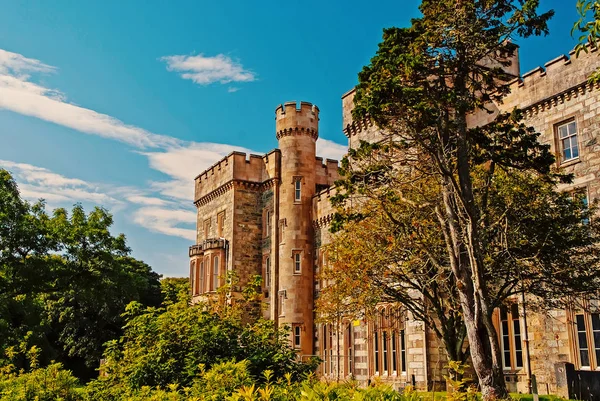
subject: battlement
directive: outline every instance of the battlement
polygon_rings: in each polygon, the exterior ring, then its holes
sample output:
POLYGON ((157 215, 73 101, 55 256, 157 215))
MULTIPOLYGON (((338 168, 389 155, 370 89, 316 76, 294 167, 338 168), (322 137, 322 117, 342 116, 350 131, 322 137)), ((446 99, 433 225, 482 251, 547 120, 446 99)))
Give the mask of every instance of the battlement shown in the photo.
POLYGON ((600 59, 597 48, 589 47, 588 53, 582 52, 576 58, 574 49, 567 55, 561 55, 534 69, 513 80, 508 84, 511 91, 504 99, 500 108, 504 110, 511 110, 515 107, 526 109, 531 106, 552 97, 560 95, 576 87, 586 83, 589 77, 600 65, 600 59))
POLYGON ((288 102, 278 106, 275 111, 276 117, 276 134, 278 141, 281 137, 295 135, 308 134, 316 140, 318 135, 319 108, 311 103, 307 102, 300 102, 300 108, 296 102, 288 102))
POLYGON ((265 155, 248 154, 234 151, 197 176, 195 179, 195 201, 213 192, 234 181, 260 184, 278 174, 277 167, 277 161, 280 156, 280 151, 276 149, 265 155))
POLYGON ((317 186, 329 186, 333 185, 336 180, 339 179, 339 161, 331 159, 325 159, 325 162, 322 157, 316 157, 315 164, 315 173, 316 182, 315 182, 317 186))

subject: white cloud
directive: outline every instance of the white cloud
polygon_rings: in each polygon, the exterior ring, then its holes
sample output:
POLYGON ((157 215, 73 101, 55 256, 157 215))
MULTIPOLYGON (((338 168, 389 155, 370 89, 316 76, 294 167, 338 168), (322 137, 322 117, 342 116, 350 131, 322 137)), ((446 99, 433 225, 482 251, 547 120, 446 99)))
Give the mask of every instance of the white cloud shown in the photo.
POLYGON ((347 152, 347 146, 339 144, 329 140, 321 138, 318 138, 316 145, 317 147, 316 151, 318 156, 325 158, 336 160, 340 161, 347 152))
MULTIPOLYGON (((88 202, 114 208, 127 208, 136 223, 154 232, 195 240, 195 230, 181 225, 195 223, 195 215, 192 204, 194 187, 193 180, 198 174, 233 151, 256 153, 245 148, 223 144, 188 142, 164 135, 159 135, 135 126, 129 125, 111 116, 89 109, 68 103, 64 94, 34 82, 29 74, 38 73, 53 73, 57 69, 40 61, 0 49, 0 108, 58 124, 81 132, 122 142, 132 146, 141 154, 147 157, 150 167, 166 175, 168 179, 150 182, 146 188, 116 187, 67 177, 37 166, 0 160, 0 166, 12 171, 18 183, 23 196, 34 201, 42 197, 52 205, 66 206, 78 202, 88 202), (181 209, 189 204, 190 210, 181 209)), ((209 57, 200 56, 170 56, 162 59, 168 63, 169 69, 180 72, 184 78, 191 79, 200 84, 253 81, 256 75, 224 55, 209 57)), ((317 142, 317 154, 326 158, 340 159, 346 152, 346 147, 320 138, 317 142)))
POLYGON ((152 182, 151 187, 166 196, 192 202, 194 192, 193 181, 198 174, 232 152, 237 151, 248 153, 256 153, 241 147, 223 144, 209 143, 190 143, 185 147, 173 147, 161 152, 147 152, 141 153, 148 158, 150 166, 154 169, 164 173, 172 178, 170 181, 158 182, 152 182))
POLYGON ((124 142, 139 148, 152 148, 178 145, 182 142, 169 136, 153 134, 141 128, 129 125, 113 117, 66 102, 64 95, 58 91, 44 87, 31 81, 29 76, 24 72, 32 72, 47 73, 52 72, 56 69, 37 60, 27 58, 19 54, 8 52, 0 49, 0 108, 47 121, 82 132, 124 142))
POLYGON ((151 231, 172 236, 180 237, 194 242, 196 238, 196 229, 179 227, 183 224, 185 225, 194 224, 197 215, 192 211, 177 209, 168 209, 156 207, 144 207, 135 212, 133 218, 135 223, 147 228, 151 231))
POLYGON ((0 160, 0 168, 4 168, 10 171, 19 184, 19 188, 22 196, 27 199, 34 201, 40 199, 44 199, 53 206, 63 206, 72 204, 78 202, 91 202, 96 204, 115 207, 121 205, 122 201, 112 196, 101 189, 98 185, 94 185, 79 179, 69 178, 44 168, 23 163, 17 163, 5 160, 0 160))
POLYGON ((229 92, 227 93, 234 93, 240 90, 242 88, 236 87, 229 87, 227 91, 229 92))
POLYGON ((0 74, 5 74, 10 73, 18 75, 28 72, 42 72, 47 73, 54 72, 56 68, 45 64, 38 60, 25 57, 21 54, 15 53, 0 49, 0 74))
POLYGON ((255 73, 245 69, 239 62, 234 61, 229 57, 223 54, 211 57, 201 54, 196 56, 184 55, 175 55, 162 57, 161 60, 166 62, 168 71, 177 71, 183 79, 188 79, 200 85, 206 85, 217 82, 224 84, 232 82, 250 82, 256 79, 255 73))

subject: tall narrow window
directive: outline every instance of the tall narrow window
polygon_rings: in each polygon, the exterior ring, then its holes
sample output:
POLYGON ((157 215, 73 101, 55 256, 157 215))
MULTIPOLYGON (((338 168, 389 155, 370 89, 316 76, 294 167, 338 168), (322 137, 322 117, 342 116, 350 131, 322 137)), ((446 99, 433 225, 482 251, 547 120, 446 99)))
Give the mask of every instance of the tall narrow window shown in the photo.
POLYGON ((301 201, 301 179, 297 178, 294 182, 295 193, 294 200, 297 202, 301 201))
POLYGON ((203 224, 204 238, 205 240, 208 239, 209 234, 210 230, 210 219, 206 219, 203 224))
POLYGON ((297 324, 293 324, 293 342, 294 348, 300 348, 301 346, 301 325, 297 324))
POLYGON ((354 367, 353 362, 354 364, 353 339, 353 328, 350 322, 347 326, 347 332, 345 337, 346 339, 347 361, 347 375, 352 375, 354 367))
POLYGON ((514 303, 511 307, 511 313, 513 328, 514 353, 515 355, 515 368, 523 368, 523 351, 522 346, 520 321, 518 309, 518 305, 514 303))
POLYGON ((294 268, 294 273, 297 274, 301 273, 301 259, 302 255, 301 251, 295 251, 293 252, 294 268))
POLYGON ((335 369, 333 354, 333 332, 331 324, 330 324, 328 329, 329 335, 329 343, 330 347, 329 352, 329 359, 330 363, 329 370, 330 368, 330 373, 333 373, 335 369))
POLYGON ((279 316, 284 316, 284 304, 286 293, 285 295, 285 290, 281 291, 279 291, 278 298, 278 304, 279 316))
POLYGON ((591 315, 592 325, 592 336, 594 343, 594 348, 596 360, 596 368, 597 370, 600 363, 600 314, 596 313, 591 315))
POLYGON ((217 290, 219 286, 219 272, 220 274, 219 267, 219 256, 215 256, 213 260, 214 265, 213 266, 213 290, 217 290))
POLYGON ((400 333, 400 338, 401 358, 401 370, 403 373, 406 372, 406 351, 405 334, 405 330, 401 330, 400 333))
POLYGON ((190 265, 190 283, 192 295, 196 295, 196 262, 191 260, 190 265))
POLYGON ((387 373, 388 369, 388 333, 389 332, 385 331, 382 334, 382 356, 383 362, 382 360, 383 369, 384 373, 387 373))
POLYGON ((508 314, 506 308, 501 308, 500 313, 500 332, 502 340, 501 342, 502 348, 502 360, 504 369, 510 369, 512 368, 510 356, 510 334, 509 329, 508 314))
POLYGON ((268 210, 266 211, 265 220, 265 232, 266 230, 265 236, 270 236, 271 228, 271 223, 270 225, 271 219, 271 214, 270 210, 268 210))
POLYGON ((577 127, 575 121, 570 121, 570 122, 557 126, 558 139, 560 144, 563 162, 575 159, 579 157, 578 141, 577 136, 577 127))
POLYGON ((204 281, 205 275, 204 262, 200 262, 199 284, 199 293, 201 294, 205 292, 205 288, 204 281))
POLYGON ((395 331, 392 331, 391 336, 391 357, 392 373, 397 375, 397 336, 395 331))
POLYGON ((323 345, 322 350, 324 375, 326 375, 329 373, 328 370, 328 344, 327 340, 328 338, 328 334, 327 325, 323 325, 323 339, 322 337, 323 345))
POLYGON ((579 349, 580 364, 582 368, 589 368, 591 364, 590 363, 590 358, 587 338, 587 334, 585 324, 585 320, 584 315, 580 314, 581 315, 576 315, 576 319, 577 337, 579 349))
POLYGON ((271 282, 271 273, 270 258, 268 255, 265 260, 265 286, 268 292, 269 288, 270 290, 271 282))
POLYGON ((222 237, 223 235, 224 224, 225 216, 225 211, 221 212, 217 215, 217 235, 218 237, 222 237))
POLYGON ((375 373, 379 373, 380 369, 379 368, 379 336, 377 331, 375 331, 374 336, 374 359, 375 373))

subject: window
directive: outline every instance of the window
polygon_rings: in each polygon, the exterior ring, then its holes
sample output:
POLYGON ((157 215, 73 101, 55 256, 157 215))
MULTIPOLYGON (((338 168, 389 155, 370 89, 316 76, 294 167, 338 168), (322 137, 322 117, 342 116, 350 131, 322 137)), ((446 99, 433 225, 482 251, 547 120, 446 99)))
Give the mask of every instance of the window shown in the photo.
POLYGON ((389 332, 385 331, 382 334, 382 351, 383 369, 384 373, 387 373, 388 369, 388 333, 389 332))
POLYGON ((577 137, 577 129, 575 120, 570 122, 562 124, 557 127, 557 132, 562 158, 562 162, 564 162, 575 159, 579 157, 579 153, 577 137))
POLYGON ((500 325, 501 347, 503 368, 507 370, 523 369, 523 355, 522 336, 518 306, 517 304, 512 304, 509 309, 505 307, 500 308, 500 325))
POLYGON ((405 373, 406 371, 406 351, 405 334, 405 330, 400 330, 400 337, 401 357, 401 372, 405 373))
POLYGON ((199 283, 199 292, 200 294, 205 292, 204 277, 205 275, 204 262, 200 262, 199 283))
POLYGON ((213 261, 213 281, 212 286, 213 284, 213 290, 217 290, 219 286, 219 275, 220 271, 219 267, 219 256, 214 256, 213 261))
POLYGON ((397 308, 386 307, 379 312, 374 322, 373 345, 373 358, 375 374, 386 375, 397 375, 406 371, 406 352, 404 322, 405 318, 405 314, 401 309, 397 308))
POLYGON ((294 195, 294 201, 296 202, 300 202, 301 200, 301 178, 296 178, 294 182, 294 190, 295 188, 294 195))
POLYGON ((580 367, 584 368, 585 367, 589 368, 591 366, 589 352, 587 336, 587 331, 586 331, 584 315, 576 315, 577 339, 578 341, 580 363, 580 367))
POLYGON ((294 274, 300 274, 301 272, 302 262, 301 264, 302 255, 302 251, 293 251, 294 270, 294 274))
POLYGON ((269 210, 266 211, 265 220, 265 235, 266 237, 270 236, 271 228, 271 211, 269 210))
MULTIPOLYGON (((271 284, 271 275, 270 258, 268 255, 265 260, 265 285, 267 292, 270 288, 271 284)), ((267 298, 268 296, 268 291, 267 293, 267 298)))
POLYGON ((586 313, 584 314, 578 314, 575 316, 575 320, 578 354, 580 368, 589 369, 600 369, 600 313, 586 313))
POLYGON ((221 238, 223 235, 224 222, 225 216, 225 211, 221 212, 217 215, 217 236, 221 238))
POLYGON ((380 371, 379 366, 379 334, 377 330, 374 334, 374 359, 375 371, 376 375, 380 371))
POLYGON ((326 375, 328 374, 328 343, 327 338, 328 340, 328 334, 327 325, 323 325, 323 335, 322 340, 323 344, 322 348, 323 370, 323 374, 326 375))
POLYGON ((354 341, 353 328, 352 323, 348 323, 346 326, 345 340, 346 356, 346 375, 353 375, 354 371, 354 341))
POLYGON ((392 372, 393 374, 397 374, 397 336, 395 331, 393 331, 391 335, 391 348, 392 346, 391 353, 391 358, 392 364, 391 362, 392 372))
POLYGON ((286 225, 286 219, 281 219, 279 222, 279 240, 280 244, 283 243, 284 243, 284 232, 285 232, 284 228, 286 225))
POLYGON ((278 306, 279 316, 284 316, 284 305, 286 294, 285 290, 281 290, 283 291, 279 291, 278 298, 278 306))
POLYGON ((294 324, 293 327, 293 344, 294 348, 300 348, 301 346, 301 325, 299 324, 294 324))
POLYGON ((204 236, 205 241, 207 239, 208 239, 209 234, 210 230, 210 219, 206 219, 203 224, 204 236))
POLYGON ((196 264, 195 261, 191 261, 190 264, 190 283, 192 295, 196 295, 195 288, 196 283, 195 285, 196 267, 195 269, 196 264))

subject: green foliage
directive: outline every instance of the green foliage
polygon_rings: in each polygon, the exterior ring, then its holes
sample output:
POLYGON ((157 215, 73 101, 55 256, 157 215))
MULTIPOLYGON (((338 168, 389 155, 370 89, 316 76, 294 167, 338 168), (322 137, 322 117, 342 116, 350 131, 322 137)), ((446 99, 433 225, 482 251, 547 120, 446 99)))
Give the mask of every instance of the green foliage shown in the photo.
MULTIPOLYGON (((248 370, 250 376, 259 380, 265 370, 276 372, 275 379, 289 373, 295 380, 316 368, 316 362, 304 363, 298 361, 296 353, 290 346, 286 330, 275 328, 274 322, 261 319, 250 323, 244 322, 240 311, 246 310, 246 303, 241 302, 237 305, 209 308, 204 305, 189 306, 185 300, 158 308, 145 308, 138 303, 129 304, 125 313, 125 331, 121 340, 113 340, 107 344, 103 369, 107 376, 100 378, 96 386, 122 386, 137 390, 146 386, 163 388, 174 383, 181 387, 189 387, 205 372, 212 372, 210 377, 218 377, 220 371, 210 371, 214 366, 224 363, 220 369, 241 368, 236 362, 245 361, 243 367, 248 370)), ((248 303, 254 300, 248 293, 248 303)))
POLYGON ((57 209, 49 216, 42 201, 33 204, 21 199, 16 183, 8 172, 0 169, 0 365, 13 364, 18 368, 31 369, 27 354, 34 345, 38 351, 37 361, 42 367, 55 360, 76 371, 79 377, 86 378, 93 375, 102 354, 102 343, 121 336, 123 321, 121 315, 130 301, 138 301, 146 305, 159 305, 162 299, 158 275, 148 265, 129 256, 130 251, 123 235, 114 236, 109 232, 113 222, 112 217, 105 209, 97 208, 86 214, 81 205, 75 205, 70 213, 63 209, 57 209))
POLYGON ((69 401, 83 401, 83 392, 80 387, 78 379, 74 377, 70 371, 64 370, 61 364, 52 364, 44 368, 34 369, 28 373, 21 373, 15 372, 13 368, 9 367, 0 371, 0 398, 4 401, 54 401, 58 400, 69 401))
MULTIPOLYGON (((600 41, 600 0, 578 0, 576 5, 579 18, 575 23, 571 32, 573 36, 577 31, 580 35, 578 38, 578 44, 575 49, 577 58, 582 51, 588 53, 591 47, 597 48, 600 41)), ((590 81, 594 83, 600 82, 600 70, 598 70, 590 77, 590 81)))

